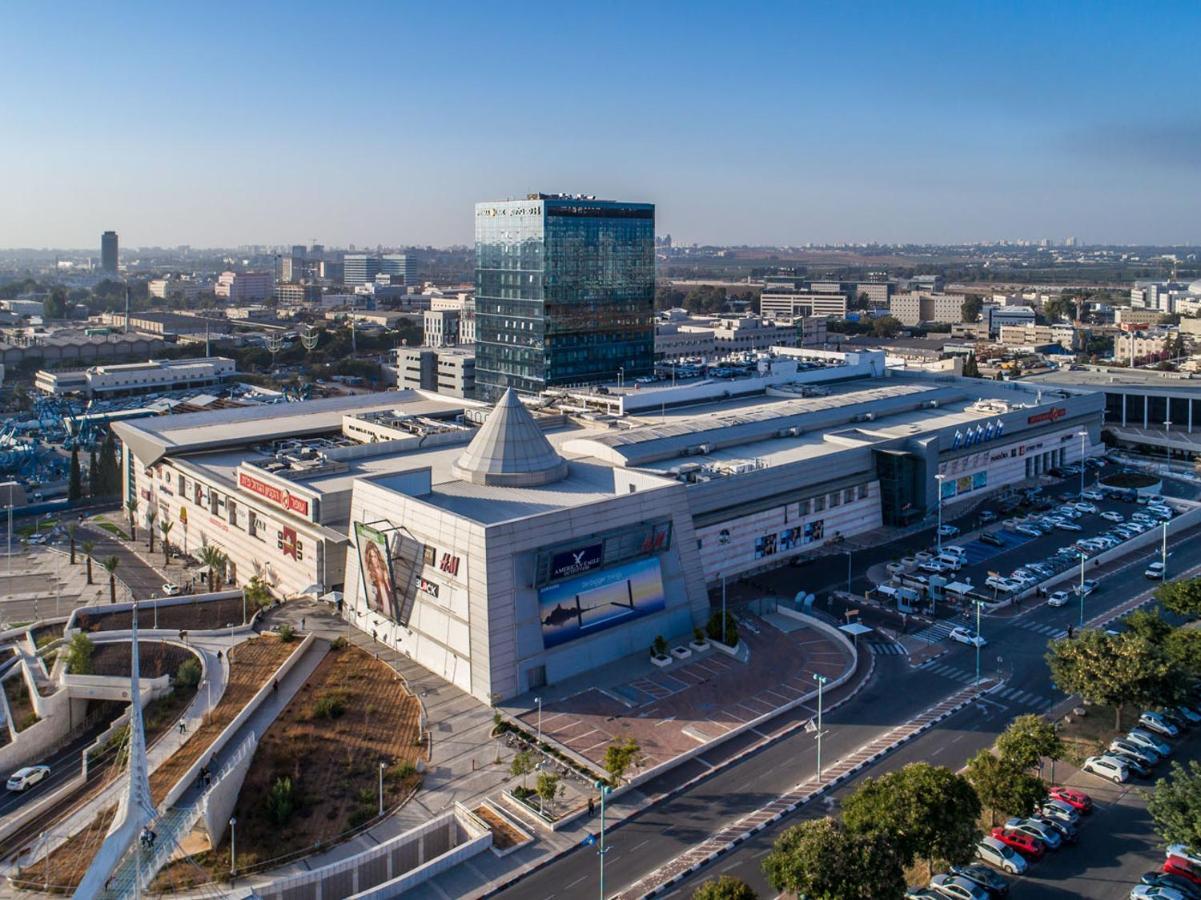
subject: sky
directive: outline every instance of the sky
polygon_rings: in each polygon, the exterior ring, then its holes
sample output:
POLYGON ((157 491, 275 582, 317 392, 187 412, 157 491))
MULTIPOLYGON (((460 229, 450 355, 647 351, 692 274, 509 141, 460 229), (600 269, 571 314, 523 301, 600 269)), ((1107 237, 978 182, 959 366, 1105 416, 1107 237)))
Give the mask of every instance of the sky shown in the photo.
POLYGON ((656 203, 658 231, 679 243, 786 244, 871 241, 928 243, 1073 236, 1096 243, 1201 243, 1201 3, 1010 2, 906 3, 708 2, 354 2, 6 2, 0 5, 4 76, 0 81, 0 247, 94 247, 104 229, 118 230, 123 246, 279 244, 448 245, 473 241, 473 204, 543 190, 656 203))

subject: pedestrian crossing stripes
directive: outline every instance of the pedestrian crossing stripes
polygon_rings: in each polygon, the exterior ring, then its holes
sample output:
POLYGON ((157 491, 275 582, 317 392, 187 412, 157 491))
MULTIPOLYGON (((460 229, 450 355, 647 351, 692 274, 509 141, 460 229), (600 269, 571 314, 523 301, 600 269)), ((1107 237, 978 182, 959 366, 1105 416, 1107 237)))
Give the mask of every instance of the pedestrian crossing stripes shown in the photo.
POLYGON ((1018 627, 1031 631, 1056 639, 1066 636, 1067 631, 1061 627, 1039 623, 1031 621, 1020 621, 1016 623, 1018 627))
POLYGON ((964 684, 973 684, 976 680, 975 672, 968 672, 964 670, 942 663, 935 662, 924 665, 921 668, 939 675, 964 684))
POLYGON ((998 697, 1039 709, 1044 709, 1052 705, 1054 701, 1052 699, 1014 688, 1006 688, 1001 690, 993 692, 990 696, 994 698, 998 697))
POLYGON ((895 642, 874 642, 868 642, 872 652, 877 655, 906 655, 907 651, 903 646, 895 642))
POLYGON ((918 640, 923 640, 929 643, 936 643, 947 638, 957 625, 946 621, 938 621, 914 633, 912 637, 918 640))

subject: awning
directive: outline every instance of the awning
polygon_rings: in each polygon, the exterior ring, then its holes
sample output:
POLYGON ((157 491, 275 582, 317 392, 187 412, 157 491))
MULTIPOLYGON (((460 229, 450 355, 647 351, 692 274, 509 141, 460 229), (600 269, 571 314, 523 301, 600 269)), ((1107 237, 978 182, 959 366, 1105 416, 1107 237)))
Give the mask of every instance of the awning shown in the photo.
POLYGON ((944 592, 964 595, 971 592, 974 588, 970 583, 953 582, 943 587, 944 592))
POLYGON ((839 626, 839 630, 854 637, 870 633, 874 630, 870 627, 857 622, 839 626))

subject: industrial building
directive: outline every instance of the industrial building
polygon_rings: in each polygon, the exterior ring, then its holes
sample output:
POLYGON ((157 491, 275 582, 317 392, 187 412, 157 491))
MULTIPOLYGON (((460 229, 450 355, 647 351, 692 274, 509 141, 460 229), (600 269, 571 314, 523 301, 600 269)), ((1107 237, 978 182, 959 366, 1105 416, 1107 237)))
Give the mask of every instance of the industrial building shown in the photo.
POLYGON ((241 585, 257 574, 281 597, 341 590, 344 618, 487 703, 516 696, 634 654, 643 654, 656 636, 682 637, 709 618, 708 588, 729 577, 772 567, 846 537, 934 516, 938 505, 970 501, 1095 451, 1101 427, 1102 396, 944 376, 893 374, 880 351, 845 353, 779 347, 743 377, 646 387, 560 388, 523 401, 507 390, 494 406, 412 390, 122 422, 112 427, 127 449, 125 491, 161 522, 175 522, 170 540, 190 553, 209 543, 229 554, 231 580, 241 585))
POLYGON ((234 360, 222 357, 204 358, 169 360, 150 360, 140 363, 100 365, 83 370, 63 371, 42 370, 36 373, 34 384, 36 390, 47 395, 58 396, 77 394, 89 397, 113 397, 160 391, 167 391, 214 385, 237 373, 234 360))

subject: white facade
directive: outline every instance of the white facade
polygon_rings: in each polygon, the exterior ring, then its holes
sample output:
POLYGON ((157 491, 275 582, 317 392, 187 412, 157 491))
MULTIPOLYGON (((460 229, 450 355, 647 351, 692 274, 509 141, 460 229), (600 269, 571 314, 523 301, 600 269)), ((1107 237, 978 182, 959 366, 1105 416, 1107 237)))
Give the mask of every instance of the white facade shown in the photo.
POLYGON ((214 289, 215 296, 225 298, 236 304, 270 299, 274 292, 274 276, 268 272, 249 272, 239 273, 227 271, 220 275, 214 289))
POLYGON ((58 396, 69 393, 81 392, 91 396, 145 393, 155 391, 172 390, 214 384, 236 374, 236 362, 222 356, 196 359, 164 360, 150 360, 144 363, 102 365, 79 371, 39 371, 35 378, 35 388, 44 393, 58 396))
POLYGON ((808 316, 831 317, 845 320, 848 305, 846 296, 840 293, 835 293, 819 291, 805 292, 764 291, 760 298, 760 315, 770 319, 791 319, 808 316))

